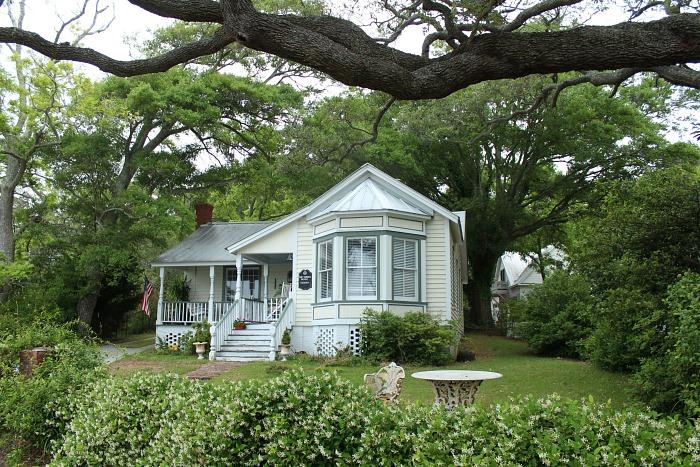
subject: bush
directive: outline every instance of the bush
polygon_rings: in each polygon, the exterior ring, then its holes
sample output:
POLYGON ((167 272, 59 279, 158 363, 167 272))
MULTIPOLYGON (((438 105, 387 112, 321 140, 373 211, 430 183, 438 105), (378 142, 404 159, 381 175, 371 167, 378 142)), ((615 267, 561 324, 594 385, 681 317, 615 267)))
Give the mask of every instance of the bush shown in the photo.
POLYGON ((52 464, 57 465, 480 465, 533 465, 574 463, 580 465, 694 464, 700 461, 700 430, 670 418, 658 419, 647 413, 633 411, 617 412, 589 401, 563 401, 555 396, 538 400, 525 398, 486 408, 476 406, 453 410, 424 406, 384 406, 364 389, 330 374, 312 375, 294 369, 264 384, 253 382, 229 382, 215 385, 190 381, 174 375, 140 374, 126 378, 111 378, 98 382, 89 393, 73 402, 71 409, 75 415, 52 464))
POLYGON ((508 309, 517 316, 516 335, 527 339, 530 347, 536 354, 557 356, 571 358, 582 358, 585 340, 589 337, 592 331, 592 326, 590 313, 593 300, 588 283, 583 277, 559 270, 551 273, 543 283, 533 288, 526 297, 509 304, 508 309))
POLYGON ((89 382, 103 375, 101 354, 94 343, 85 340, 65 327, 55 327, 35 325, 26 327, 20 336, 7 336, 2 340, 3 358, 6 368, 13 366, 19 349, 29 348, 39 345, 50 345, 54 349, 42 364, 37 367, 30 378, 7 371, 0 379, 0 427, 40 448, 44 448, 48 442, 59 437, 63 432, 65 421, 64 412, 59 408, 66 403, 68 395, 86 387, 89 382))
POLYGON ((654 408, 658 410, 679 412, 691 417, 700 416, 700 273, 687 273, 669 288, 665 302, 669 312, 668 330, 658 355, 645 359, 642 364, 639 373, 635 376, 640 396, 654 408))
POLYGON ((378 312, 367 309, 360 325, 361 338, 361 354, 365 357, 382 361, 394 361, 400 363, 412 363, 434 365, 443 365, 453 361, 451 350, 457 343, 457 334, 452 326, 441 324, 438 320, 423 312, 410 312, 402 317, 388 311, 378 312))
POLYGON ((181 336, 179 340, 179 348, 181 352, 192 355, 196 354, 196 348, 194 344, 196 342, 206 342, 205 352, 209 352, 211 338, 210 329, 211 325, 206 321, 202 322, 193 323, 193 331, 189 331, 181 336))
POLYGON ((588 350, 591 360, 601 367, 608 370, 632 372, 638 369, 642 358, 651 355, 653 351, 649 334, 658 332, 649 321, 658 310, 658 300, 648 294, 634 288, 620 288, 610 290, 604 293, 603 297, 595 307, 596 323, 595 329, 588 344, 588 350))

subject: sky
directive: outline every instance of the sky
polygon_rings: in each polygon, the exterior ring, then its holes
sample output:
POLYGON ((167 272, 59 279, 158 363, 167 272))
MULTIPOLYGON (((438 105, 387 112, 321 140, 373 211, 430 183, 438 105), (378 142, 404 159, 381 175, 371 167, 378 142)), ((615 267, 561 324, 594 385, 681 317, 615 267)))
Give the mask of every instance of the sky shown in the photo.
MULTIPOLYGON (((88 37, 82 42, 83 46, 92 48, 114 58, 125 60, 138 58, 138 52, 128 45, 128 38, 133 43, 141 42, 151 37, 149 32, 174 22, 149 13, 131 4, 126 0, 100 0, 102 5, 109 6, 109 12, 103 15, 102 24, 114 16, 114 20, 107 30, 97 35, 88 37)), ((59 18, 69 18, 82 4, 82 0, 27 0, 26 29, 42 34, 45 38, 53 38, 56 29, 60 24, 59 18)), ((615 2, 607 2, 613 6, 604 11, 580 18, 590 25, 608 25, 627 21, 628 15, 622 7, 614 6, 615 2)), ((409 29, 403 37, 393 45, 395 47, 408 52, 419 53, 423 35, 422 27, 414 27, 409 29)), ((686 128, 671 132, 668 136, 671 140, 691 140, 690 128, 687 124, 686 128)), ((92 66, 77 64, 78 69, 92 78, 98 79, 106 75, 92 66)), ((4 6, 0 12, 0 25, 4 26, 11 25, 4 6)), ((331 85, 328 89, 328 94, 337 94, 345 88, 341 85, 331 85)), ((693 111, 684 112, 682 117, 691 118, 697 114, 693 111)), ((94 0, 91 0, 90 8, 94 8, 94 0)), ((332 9, 337 4, 340 9, 340 3, 333 3, 332 9)), ((359 22, 366 22, 364 17, 359 22)), ((644 20, 653 19, 647 16, 644 20)), ((0 65, 2 60, 0 55, 0 65)))

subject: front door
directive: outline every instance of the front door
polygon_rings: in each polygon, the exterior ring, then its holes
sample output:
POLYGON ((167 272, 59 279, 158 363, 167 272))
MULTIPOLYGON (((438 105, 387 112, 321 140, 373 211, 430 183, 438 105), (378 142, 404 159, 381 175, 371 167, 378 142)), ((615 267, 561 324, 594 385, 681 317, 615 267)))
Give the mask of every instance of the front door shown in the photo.
MULTIPOLYGON (((249 299, 260 300, 261 270, 260 266, 243 266, 241 278, 241 292, 242 298, 249 299)), ((224 268, 224 301, 229 302, 235 301, 237 274, 237 268, 234 266, 224 268)))

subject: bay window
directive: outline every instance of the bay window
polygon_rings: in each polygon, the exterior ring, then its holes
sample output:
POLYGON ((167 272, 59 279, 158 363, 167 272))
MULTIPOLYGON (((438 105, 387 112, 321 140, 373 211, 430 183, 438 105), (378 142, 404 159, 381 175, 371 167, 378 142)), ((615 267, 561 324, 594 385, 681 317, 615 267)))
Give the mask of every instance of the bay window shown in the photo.
POLYGON ((346 275, 347 299, 377 298, 377 237, 347 238, 346 263, 346 275))

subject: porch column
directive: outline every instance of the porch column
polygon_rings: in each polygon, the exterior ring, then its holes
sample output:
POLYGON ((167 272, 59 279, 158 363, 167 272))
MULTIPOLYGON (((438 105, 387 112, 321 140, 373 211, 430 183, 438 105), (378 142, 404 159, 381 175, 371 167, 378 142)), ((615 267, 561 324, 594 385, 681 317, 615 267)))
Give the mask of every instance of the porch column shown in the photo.
POLYGON ((209 268, 210 285, 208 305, 208 322, 211 323, 214 321, 214 295, 215 273, 215 266, 211 265, 209 268))
POLYGON ((242 282, 241 278, 242 274, 243 262, 242 254, 240 252, 236 258, 237 279, 236 280, 236 298, 237 300, 241 299, 242 287, 242 282))
POLYGON ((264 265, 263 263, 263 275, 264 291, 263 295, 264 299, 264 302, 267 303, 267 300, 269 295, 268 286, 269 268, 269 264, 265 263, 264 265))
POLYGON ((163 310, 164 288, 165 272, 165 268, 161 266, 159 270, 160 277, 159 296, 157 308, 157 319, 156 324, 161 326, 163 319, 163 310))

